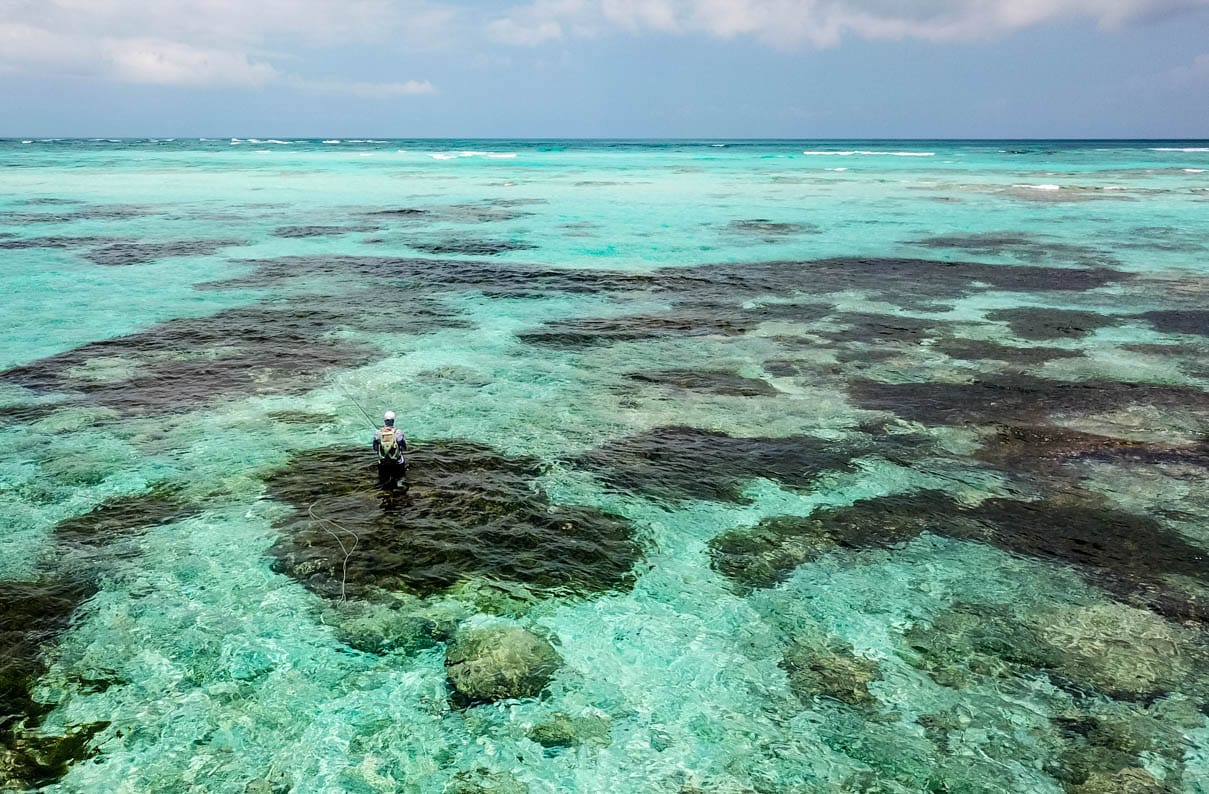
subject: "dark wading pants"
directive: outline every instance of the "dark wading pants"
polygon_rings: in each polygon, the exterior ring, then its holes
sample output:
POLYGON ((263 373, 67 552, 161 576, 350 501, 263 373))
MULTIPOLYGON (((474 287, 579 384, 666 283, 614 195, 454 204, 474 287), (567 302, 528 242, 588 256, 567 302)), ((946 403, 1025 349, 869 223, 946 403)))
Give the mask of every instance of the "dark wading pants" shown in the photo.
POLYGON ((387 459, 380 459, 378 465, 378 473, 379 487, 388 488, 394 488, 405 484, 404 479, 406 472, 406 461, 401 457, 399 461, 394 461, 387 459))

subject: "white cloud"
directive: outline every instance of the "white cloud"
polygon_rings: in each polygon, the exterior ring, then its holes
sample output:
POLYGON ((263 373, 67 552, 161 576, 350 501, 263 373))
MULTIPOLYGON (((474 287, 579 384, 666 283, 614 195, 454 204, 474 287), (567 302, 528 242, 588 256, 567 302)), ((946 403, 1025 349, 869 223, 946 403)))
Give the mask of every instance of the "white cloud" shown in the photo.
POLYGON ((102 56, 110 64, 113 77, 126 82, 167 85, 227 85, 257 87, 277 80, 279 75, 276 69, 266 62, 250 60, 244 53, 194 47, 176 42, 153 39, 117 39, 104 42, 101 47, 102 56))
POLYGON ((509 37, 496 37, 507 42, 531 45, 562 36, 564 31, 595 31, 605 25, 625 30, 704 35, 717 38, 751 37, 779 46, 812 45, 829 47, 848 35, 874 39, 922 38, 932 40, 965 40, 997 35, 1060 19, 1088 19, 1107 27, 1119 26, 1137 19, 1161 17, 1198 7, 1209 7, 1209 0, 589 0, 562 3, 537 0, 529 4, 517 6, 490 24, 495 31, 506 30, 509 37))
MULTIPOLYGON (((308 48, 357 44, 421 50, 443 40, 453 25, 457 11, 434 0, 109 0, 0 0, 0 70, 85 75, 123 82, 169 85, 221 85, 256 87, 286 79, 273 60, 300 58, 308 48)), ((366 97, 398 96, 432 92, 432 85, 420 82, 372 83, 328 81, 331 86, 342 85, 341 93, 366 97)))
POLYGON ((319 81, 305 80, 293 80, 292 82, 301 89, 321 94, 344 95, 365 99, 384 99, 407 96, 436 94, 436 88, 428 81, 411 80, 404 82, 367 82, 324 80, 319 81))

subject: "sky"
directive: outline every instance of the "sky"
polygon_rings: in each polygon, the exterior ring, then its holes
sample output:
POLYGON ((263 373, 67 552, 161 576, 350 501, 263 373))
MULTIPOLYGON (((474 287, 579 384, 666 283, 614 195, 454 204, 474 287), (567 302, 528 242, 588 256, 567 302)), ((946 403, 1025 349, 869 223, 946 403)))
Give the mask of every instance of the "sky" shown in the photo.
POLYGON ((383 137, 1004 138, 1209 138, 1209 0, 534 0, 520 3, 492 0, 0 0, 0 137, 95 136, 383 137))

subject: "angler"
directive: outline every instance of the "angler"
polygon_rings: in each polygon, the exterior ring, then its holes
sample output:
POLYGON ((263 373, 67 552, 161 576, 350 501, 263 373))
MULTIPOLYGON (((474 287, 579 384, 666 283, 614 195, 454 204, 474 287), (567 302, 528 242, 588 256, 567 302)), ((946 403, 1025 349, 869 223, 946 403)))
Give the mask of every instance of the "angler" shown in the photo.
POLYGON ((397 486, 406 473, 406 460, 403 454, 408 447, 403 431, 395 426, 395 412, 387 411, 384 415, 384 425, 375 431, 373 439, 373 448, 378 454, 379 481, 383 486, 392 488, 397 486))

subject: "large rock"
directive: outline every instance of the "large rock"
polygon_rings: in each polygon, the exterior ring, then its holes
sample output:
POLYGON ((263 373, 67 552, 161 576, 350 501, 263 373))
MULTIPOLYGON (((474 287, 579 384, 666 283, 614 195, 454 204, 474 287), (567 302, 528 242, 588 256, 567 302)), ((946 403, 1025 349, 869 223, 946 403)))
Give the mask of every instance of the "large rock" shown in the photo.
POLYGON ((513 626, 491 626, 474 628, 459 632, 449 644, 446 653, 446 671, 454 703, 462 707, 504 699, 532 697, 538 695, 546 686, 555 672, 562 666, 563 660, 548 640, 528 630, 513 626))

